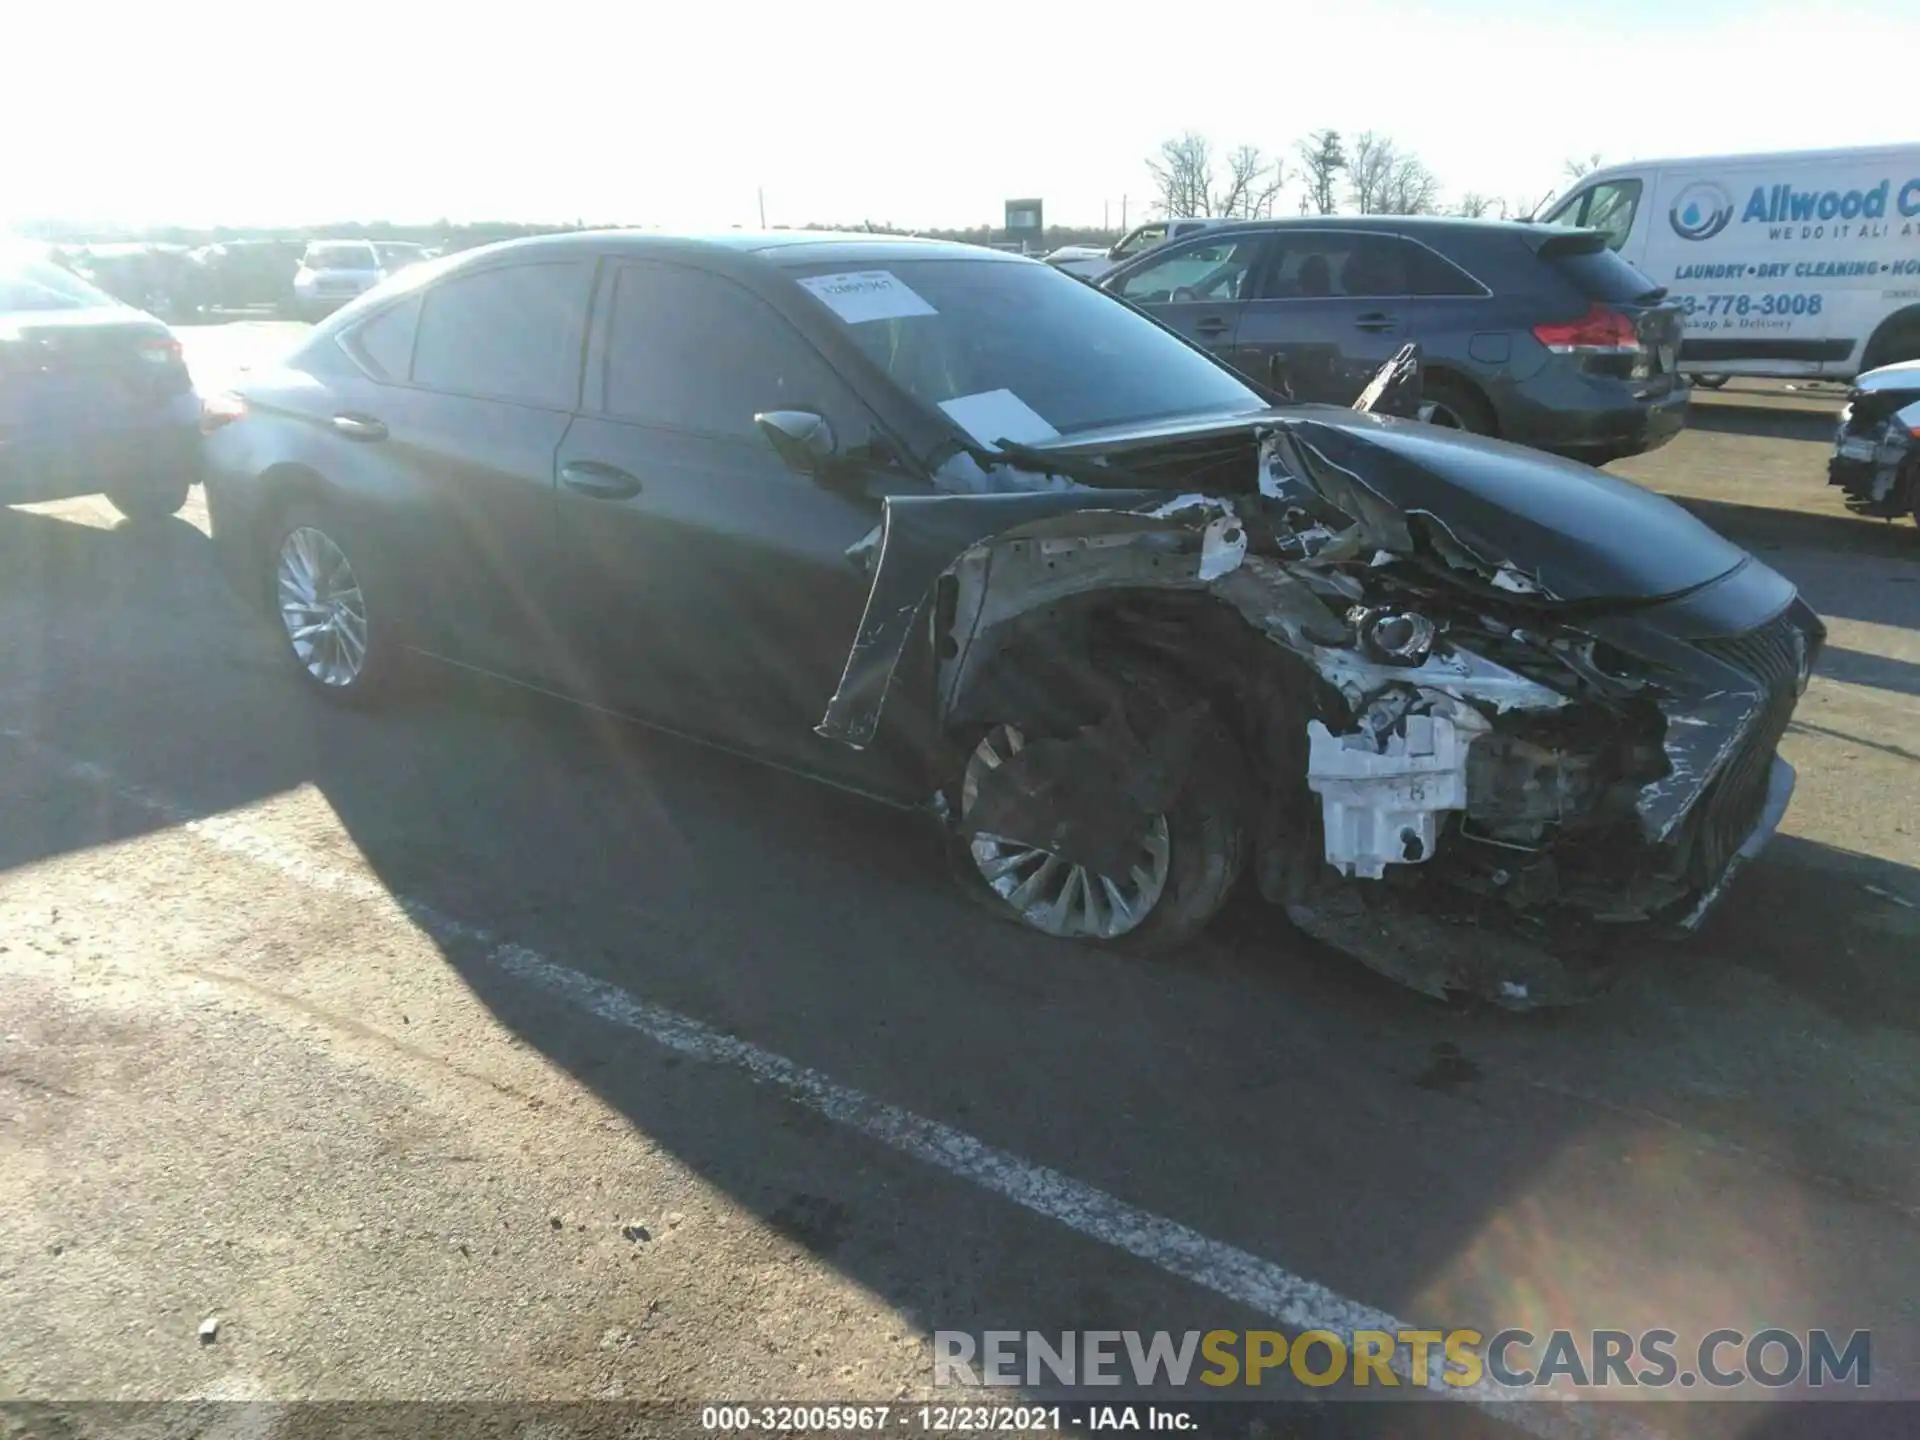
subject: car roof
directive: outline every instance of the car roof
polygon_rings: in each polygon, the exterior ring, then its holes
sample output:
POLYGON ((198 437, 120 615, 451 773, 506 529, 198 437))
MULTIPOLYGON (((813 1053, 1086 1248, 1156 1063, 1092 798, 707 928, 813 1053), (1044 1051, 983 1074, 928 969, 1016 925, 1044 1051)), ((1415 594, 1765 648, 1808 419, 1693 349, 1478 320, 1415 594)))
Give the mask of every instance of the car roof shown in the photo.
POLYGON ((1405 235, 1478 233, 1508 235, 1517 233, 1538 238, 1565 234, 1569 228, 1521 221, 1447 216, 1375 215, 1336 215, 1275 218, 1232 222, 1207 232, 1213 234, 1252 233, 1298 230, 1376 231, 1405 235))

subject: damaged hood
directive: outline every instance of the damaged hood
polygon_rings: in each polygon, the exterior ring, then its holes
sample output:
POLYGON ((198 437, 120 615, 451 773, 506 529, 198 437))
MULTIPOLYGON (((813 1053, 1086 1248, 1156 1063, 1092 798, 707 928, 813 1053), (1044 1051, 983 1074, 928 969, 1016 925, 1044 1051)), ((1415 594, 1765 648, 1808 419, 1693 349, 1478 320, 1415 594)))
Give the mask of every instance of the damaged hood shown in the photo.
POLYGON ((1145 427, 1109 430, 1031 446, 1042 453, 1109 457, 1121 465, 1129 452, 1271 426, 1281 427, 1338 473, 1312 478, 1327 499, 1350 514, 1357 507, 1327 486, 1354 482, 1409 515, 1429 515, 1491 565, 1509 565, 1531 579, 1544 594, 1563 601, 1642 601, 1676 595, 1716 580, 1748 559, 1745 553, 1670 500, 1592 467, 1520 446, 1422 424, 1317 405, 1282 409, 1247 416, 1188 418, 1145 427))

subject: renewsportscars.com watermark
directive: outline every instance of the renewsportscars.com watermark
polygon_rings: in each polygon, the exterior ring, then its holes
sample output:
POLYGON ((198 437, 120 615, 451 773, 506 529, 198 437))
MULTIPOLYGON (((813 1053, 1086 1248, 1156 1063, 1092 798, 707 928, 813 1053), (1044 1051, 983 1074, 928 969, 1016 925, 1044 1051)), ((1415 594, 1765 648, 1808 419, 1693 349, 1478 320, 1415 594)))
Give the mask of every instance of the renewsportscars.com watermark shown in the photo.
POLYGON ((1865 1388, 1871 1384, 1871 1332, 1769 1329, 1752 1332, 1719 1328, 1686 1345, 1675 1331, 1662 1329, 1531 1332, 1514 1328, 1487 1334, 1473 1330, 1308 1330, 1289 1337, 1277 1331, 935 1331, 932 1380, 935 1386, 1185 1387, 1195 1382, 1221 1392, 1288 1377, 1308 1387, 1472 1388, 1486 1381, 1511 1390, 1565 1391, 1570 1388, 1694 1389, 1721 1392, 1752 1384, 1771 1390, 1792 1386, 1865 1388))

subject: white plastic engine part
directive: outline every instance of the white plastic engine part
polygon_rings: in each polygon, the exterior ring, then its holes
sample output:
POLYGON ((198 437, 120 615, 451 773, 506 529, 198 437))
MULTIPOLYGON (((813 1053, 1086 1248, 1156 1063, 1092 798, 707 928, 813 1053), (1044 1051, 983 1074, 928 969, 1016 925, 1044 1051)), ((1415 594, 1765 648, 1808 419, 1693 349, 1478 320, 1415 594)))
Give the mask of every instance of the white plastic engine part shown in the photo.
POLYGON ((1378 752, 1373 738, 1363 733, 1335 736, 1319 721, 1309 721, 1308 786, 1322 798, 1326 860, 1346 875, 1379 880, 1388 864, 1419 863, 1431 858, 1437 846, 1438 813, 1467 807, 1466 762, 1472 736, 1463 736, 1450 719, 1435 715, 1406 716, 1403 732, 1387 735, 1385 753, 1378 752))

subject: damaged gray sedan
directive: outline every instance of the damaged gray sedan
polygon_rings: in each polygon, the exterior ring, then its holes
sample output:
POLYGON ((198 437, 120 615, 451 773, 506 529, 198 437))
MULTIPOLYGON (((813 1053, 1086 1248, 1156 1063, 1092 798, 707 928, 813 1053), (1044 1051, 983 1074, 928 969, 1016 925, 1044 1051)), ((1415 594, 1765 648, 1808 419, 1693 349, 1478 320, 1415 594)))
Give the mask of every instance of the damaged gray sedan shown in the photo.
POLYGON ((1856 377, 1840 417, 1829 467, 1829 483, 1845 489, 1848 507, 1856 513, 1889 519, 1910 515, 1920 524, 1920 359, 1884 366, 1856 377))
POLYGON ((1280 404, 1149 318, 1047 266, 973 247, 814 235, 689 240, 589 233, 490 247, 415 270, 321 325, 301 348, 210 408, 208 500, 216 551, 229 575, 281 635, 289 670, 316 696, 350 703, 378 698, 408 655, 445 657, 716 742, 936 816, 961 884, 1008 921, 1094 945, 1169 947, 1195 936, 1245 880, 1318 939, 1427 994, 1466 991, 1515 1008, 1581 999, 1649 940, 1693 929, 1780 823, 1794 780, 1776 751, 1825 634, 1790 583, 1665 500, 1583 465, 1382 413, 1408 409, 1413 357, 1371 387, 1358 410, 1280 404))

